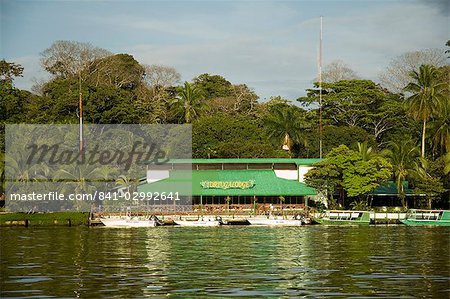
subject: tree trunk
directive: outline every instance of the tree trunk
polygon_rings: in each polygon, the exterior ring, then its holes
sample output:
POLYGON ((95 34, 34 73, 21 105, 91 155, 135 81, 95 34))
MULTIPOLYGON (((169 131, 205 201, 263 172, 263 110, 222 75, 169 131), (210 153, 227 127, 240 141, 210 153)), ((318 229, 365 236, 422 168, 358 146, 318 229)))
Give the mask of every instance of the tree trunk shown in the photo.
POLYGON ((425 154, 425 141, 426 125, 426 119, 424 119, 423 122, 422 136, 421 153, 421 157, 424 158, 425 154))

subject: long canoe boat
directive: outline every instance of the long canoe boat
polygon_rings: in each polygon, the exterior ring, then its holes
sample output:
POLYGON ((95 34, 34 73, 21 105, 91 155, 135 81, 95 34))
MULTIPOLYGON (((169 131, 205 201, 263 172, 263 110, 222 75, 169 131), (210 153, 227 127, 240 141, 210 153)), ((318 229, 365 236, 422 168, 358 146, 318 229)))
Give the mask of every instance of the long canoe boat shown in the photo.
POLYGON ((366 211, 356 211, 334 210, 329 210, 321 217, 315 219, 318 223, 328 225, 363 225, 370 224, 370 212, 366 211))
POLYGON ((426 210, 412 209, 407 212, 406 218, 400 221, 407 225, 417 226, 421 225, 444 226, 450 226, 450 210, 426 210))
POLYGON ((262 216, 259 216, 255 217, 251 217, 247 219, 251 226, 301 226, 303 222, 299 219, 287 219, 271 217, 262 216))
POLYGON ((111 217, 109 218, 100 218, 100 221, 107 227, 115 227, 119 228, 132 227, 154 227, 158 225, 157 220, 153 219, 142 219, 131 217, 111 217))
POLYGON ((184 227, 202 227, 219 226, 223 224, 221 218, 219 217, 196 217, 198 218, 193 218, 175 219, 174 221, 175 225, 178 225, 184 227))

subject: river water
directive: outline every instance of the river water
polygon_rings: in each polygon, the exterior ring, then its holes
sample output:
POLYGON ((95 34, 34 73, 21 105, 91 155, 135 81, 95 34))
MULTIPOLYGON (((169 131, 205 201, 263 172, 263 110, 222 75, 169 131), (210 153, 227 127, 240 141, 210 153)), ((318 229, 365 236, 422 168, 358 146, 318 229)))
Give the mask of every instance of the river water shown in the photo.
POLYGON ((136 229, 120 229, 93 227, 1 228, 0 259, 0 297, 56 298, 151 298, 155 297, 192 298, 213 296, 217 298, 256 297, 357 298, 450 298, 450 229, 443 227, 372 226, 351 227, 318 226, 283 228, 245 227, 191 228, 167 227, 136 229))

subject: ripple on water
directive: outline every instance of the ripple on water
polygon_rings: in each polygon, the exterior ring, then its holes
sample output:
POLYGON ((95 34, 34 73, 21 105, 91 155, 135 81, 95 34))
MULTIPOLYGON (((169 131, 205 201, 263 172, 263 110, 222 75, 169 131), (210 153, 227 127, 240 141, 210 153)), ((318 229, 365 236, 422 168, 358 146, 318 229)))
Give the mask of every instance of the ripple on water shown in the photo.
POLYGON ((222 297, 339 297, 372 298, 379 297, 400 298, 427 297, 446 298, 450 296, 449 259, 450 230, 435 230, 428 228, 411 229, 402 226, 390 227, 356 227, 348 228, 315 226, 295 228, 256 228, 244 227, 187 229, 169 228, 115 230, 88 228, 63 228, 3 230, 0 248, 2 255, 1 295, 8 297, 80 297, 137 298, 164 297, 168 294, 177 297, 215 296, 222 297))

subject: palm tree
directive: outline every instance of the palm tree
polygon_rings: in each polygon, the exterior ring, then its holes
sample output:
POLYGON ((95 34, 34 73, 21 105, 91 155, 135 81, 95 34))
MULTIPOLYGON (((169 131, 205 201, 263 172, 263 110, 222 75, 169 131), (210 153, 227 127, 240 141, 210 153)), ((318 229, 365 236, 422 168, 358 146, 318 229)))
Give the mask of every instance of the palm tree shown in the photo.
POLYGON ((446 153, 443 157, 444 161, 445 164, 444 165, 444 172, 445 174, 449 174, 450 172, 450 152, 446 153))
POLYGON ((444 101, 444 91, 445 84, 439 81, 439 70, 433 66, 427 65, 421 65, 418 72, 413 70, 410 74, 414 81, 408 84, 404 89, 404 90, 413 94, 405 100, 407 100, 409 114, 415 119, 423 122, 422 133, 421 153, 421 157, 425 157, 425 141, 427 121, 436 114, 439 108, 444 101))
MULTIPOLYGON (((4 153, 2 152, 0 152, 0 199, 1 201, 5 192, 5 166, 4 153)), ((1 202, 0 205, 1 207, 1 202)))
POLYGON ((372 150, 372 147, 369 147, 367 141, 361 143, 359 142, 357 142, 357 150, 360 154, 363 160, 366 161, 370 159, 375 154, 372 150))
POLYGON ((183 87, 179 88, 178 92, 179 96, 174 100, 173 104, 178 111, 183 113, 185 123, 191 123, 193 119, 194 119, 200 114, 202 107, 202 102, 203 96, 200 89, 199 89, 188 82, 185 82, 183 87))
POLYGON ((99 174, 101 173, 102 169, 93 164, 84 163, 86 164, 70 164, 59 170, 55 172, 55 177, 60 179, 69 181, 65 185, 66 189, 78 194, 95 191, 96 187, 94 181, 98 179, 99 174))
POLYGON ((432 205, 432 199, 437 197, 445 191, 443 184, 438 178, 432 176, 430 172, 430 165, 429 161, 424 158, 420 158, 415 164, 414 162, 415 171, 411 173, 411 177, 415 182, 415 190, 426 196, 425 197, 428 201, 428 208, 431 209, 432 205))
POLYGON ((406 207, 405 194, 403 186, 403 182, 411 175, 416 172, 417 166, 416 168, 419 153, 418 149, 414 143, 410 140, 406 141, 396 142, 391 142, 388 150, 383 153, 389 158, 393 168, 393 178, 396 185, 398 194, 401 199, 403 207, 406 207))
POLYGON ((282 149, 287 150, 290 156, 292 155, 292 148, 295 143, 301 143, 306 144, 306 140, 302 134, 302 130, 305 129, 301 120, 296 112, 293 107, 278 106, 273 109, 268 117, 264 121, 266 127, 268 131, 269 138, 274 139, 278 142, 282 143, 282 149))
POLYGON ((442 150, 443 153, 450 152, 450 101, 443 101, 445 102, 439 112, 436 119, 431 121, 429 125, 433 142, 433 146, 436 151, 442 150))

